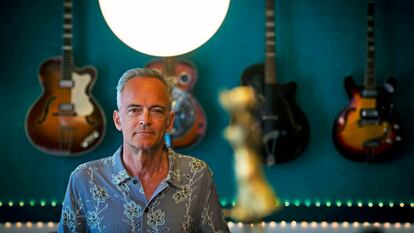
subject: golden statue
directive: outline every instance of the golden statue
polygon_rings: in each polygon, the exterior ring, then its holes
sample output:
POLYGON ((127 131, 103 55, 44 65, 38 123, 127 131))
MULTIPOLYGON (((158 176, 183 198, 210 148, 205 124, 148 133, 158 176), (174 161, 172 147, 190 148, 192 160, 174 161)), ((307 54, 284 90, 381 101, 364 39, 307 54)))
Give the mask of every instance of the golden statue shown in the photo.
POLYGON ((273 191, 264 177, 258 153, 258 146, 261 139, 260 127, 258 127, 253 115, 256 105, 255 93, 251 87, 244 86, 237 87, 229 91, 223 91, 220 95, 220 100, 221 104, 231 115, 231 122, 224 132, 225 137, 233 147, 235 156, 235 171, 238 190, 237 191, 237 205, 230 210, 230 217, 236 220, 244 222, 250 222, 257 221, 270 214, 277 209, 276 203, 277 199, 273 191))

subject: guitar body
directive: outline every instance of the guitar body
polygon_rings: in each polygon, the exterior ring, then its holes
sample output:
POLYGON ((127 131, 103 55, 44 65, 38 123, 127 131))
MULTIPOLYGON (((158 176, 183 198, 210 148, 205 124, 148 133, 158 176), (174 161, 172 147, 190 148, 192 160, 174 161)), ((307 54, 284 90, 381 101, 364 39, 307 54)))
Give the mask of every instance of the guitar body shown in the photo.
POLYGON ((86 152, 92 149, 102 141, 105 129, 105 119, 100 108, 96 102, 92 97, 90 92, 94 82, 96 73, 95 69, 91 67, 73 71, 72 76, 74 85, 71 87, 62 86, 62 60, 59 58, 54 58, 46 61, 41 65, 39 79, 43 88, 42 94, 29 110, 26 120, 26 131, 29 138, 33 145, 39 149, 47 153, 57 155, 75 155, 86 152))
POLYGON ((382 161, 394 154, 401 144, 402 140, 402 122, 400 116, 396 113, 390 100, 395 88, 396 80, 393 78, 389 78, 384 86, 375 90, 375 95, 367 95, 364 88, 356 85, 352 78, 349 75, 345 80, 345 88, 350 99, 349 105, 340 112, 334 123, 333 130, 333 137, 335 145, 339 152, 345 157, 355 161, 374 162, 382 161))
POLYGON ((175 148, 184 148, 192 146, 200 142, 204 135, 206 130, 207 122, 205 114, 201 106, 196 99, 192 96, 191 91, 197 80, 197 72, 194 65, 188 61, 181 60, 173 62, 175 64, 168 68, 169 72, 164 72, 167 69, 165 61, 154 61, 148 64, 146 67, 160 70, 170 78, 174 84, 173 91, 173 104, 172 109, 175 113, 175 120, 173 129, 169 135, 170 136, 171 146, 175 148))
POLYGON ((310 131, 309 123, 305 115, 295 101, 295 94, 297 87, 295 81, 284 85, 276 84, 264 84, 264 64, 259 64, 250 67, 243 73, 242 77, 241 84, 252 86, 256 93, 259 102, 260 110, 257 111, 257 120, 261 127, 263 138, 262 153, 267 164, 280 163, 289 161, 297 157, 306 147, 309 141, 310 131))

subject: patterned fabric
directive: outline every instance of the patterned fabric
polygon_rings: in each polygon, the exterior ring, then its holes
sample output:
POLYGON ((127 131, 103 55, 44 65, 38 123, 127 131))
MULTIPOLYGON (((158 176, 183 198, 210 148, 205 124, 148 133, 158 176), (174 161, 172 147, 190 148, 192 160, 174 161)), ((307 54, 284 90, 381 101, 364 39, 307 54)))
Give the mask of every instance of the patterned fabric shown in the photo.
POLYGON ((196 158, 179 154, 168 148, 169 170, 168 175, 159 185, 150 200, 146 199, 142 185, 138 177, 130 177, 127 172, 122 162, 122 146, 110 157, 85 163, 77 167, 72 173, 70 177, 64 202, 58 232, 95 232, 120 233, 127 232, 156 233, 217 232, 221 233, 230 232, 224 220, 222 210, 218 202, 218 197, 212 177, 212 174, 206 163, 196 158))

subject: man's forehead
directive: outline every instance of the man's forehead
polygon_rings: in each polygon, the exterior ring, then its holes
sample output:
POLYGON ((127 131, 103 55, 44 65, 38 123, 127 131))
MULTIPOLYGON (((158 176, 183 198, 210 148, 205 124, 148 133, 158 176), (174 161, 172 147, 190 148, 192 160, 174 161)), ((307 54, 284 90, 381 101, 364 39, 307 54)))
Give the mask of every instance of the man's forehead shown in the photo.
POLYGON ((151 85, 161 85, 167 88, 165 83, 161 80, 159 78, 148 76, 136 76, 132 78, 126 83, 126 85, 127 87, 129 83, 151 83, 151 85))

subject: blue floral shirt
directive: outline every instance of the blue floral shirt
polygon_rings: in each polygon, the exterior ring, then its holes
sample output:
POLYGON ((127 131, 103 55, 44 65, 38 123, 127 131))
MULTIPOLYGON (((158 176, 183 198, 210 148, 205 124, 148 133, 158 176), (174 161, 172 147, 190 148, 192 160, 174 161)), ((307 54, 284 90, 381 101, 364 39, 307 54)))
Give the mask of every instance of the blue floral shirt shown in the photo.
POLYGON ((85 163, 81 165, 73 171, 70 177, 64 201, 58 232, 102 232, 113 233, 136 232, 145 233, 172 232, 176 233, 189 232, 230 232, 223 217, 223 213, 218 201, 218 197, 212 177, 211 172, 206 163, 196 158, 179 154, 168 148, 169 170, 168 175, 159 185, 150 200, 146 199, 142 185, 138 177, 129 177, 122 161, 122 147, 115 152, 113 156, 85 163))

